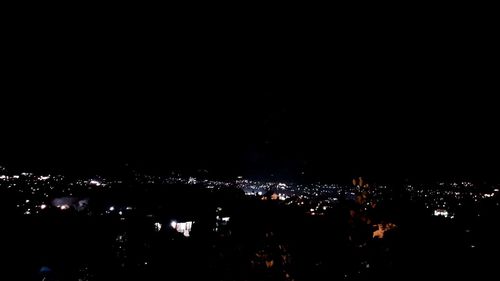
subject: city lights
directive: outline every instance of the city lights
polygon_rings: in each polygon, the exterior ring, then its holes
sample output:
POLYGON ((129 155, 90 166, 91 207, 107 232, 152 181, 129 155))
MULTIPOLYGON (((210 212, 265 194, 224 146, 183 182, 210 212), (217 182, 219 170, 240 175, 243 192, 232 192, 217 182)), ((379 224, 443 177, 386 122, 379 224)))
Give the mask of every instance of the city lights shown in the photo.
MULTIPOLYGON (((101 177, 70 179, 57 175, 44 176, 26 173, 17 178, 9 174, 1 175, 0 187, 16 195, 13 206, 17 214, 27 219, 52 217, 64 220, 93 220, 97 218, 111 224, 118 236, 113 245, 113 256, 121 269, 133 265, 147 269, 154 258, 149 252, 157 246, 156 241, 169 241, 174 244, 180 241, 201 243, 208 235, 216 253, 219 241, 230 241, 236 235, 244 242, 241 228, 270 229, 294 221, 294 226, 285 229, 320 234, 325 227, 345 227, 337 239, 351 248, 368 252, 377 247, 392 247, 391 238, 405 235, 411 222, 394 224, 392 219, 405 220, 384 209, 384 202, 394 202, 393 187, 388 185, 358 184, 299 183, 278 181, 259 181, 246 178, 239 178, 228 181, 178 176, 163 176, 135 175, 137 198, 114 197, 109 194, 123 194, 124 180, 101 177), (194 201, 212 204, 210 208, 197 210, 197 205, 189 203, 195 191, 205 194, 194 201), (185 194, 183 188, 192 188, 188 196, 184 195, 173 200, 168 196, 171 189, 160 186, 180 188, 179 194, 185 194), (232 194, 237 190, 243 196, 222 196, 221 201, 210 201, 219 194, 232 194), (257 214, 265 216, 247 223, 242 217, 251 217, 257 214), (137 239, 133 247, 139 247, 145 256, 139 256, 130 249, 137 239), (199 235, 191 236, 194 223, 200 230, 199 235), (276 224, 276 219, 281 219, 282 214, 292 214, 276 224), (176 218, 166 222, 169 227, 165 232, 165 218, 176 218), (273 216, 274 210, 280 210, 280 217, 273 216), (145 234, 138 238, 132 231, 145 234), (341 225, 335 224, 340 218, 344 220, 341 225), (238 212, 249 212, 241 217, 238 212), (387 211, 391 216, 384 217, 387 211)), ((432 234, 433 227, 448 224, 458 224, 465 219, 460 213, 468 212, 474 221, 459 230, 465 236, 461 248, 481 251, 477 238, 480 232, 475 226, 477 222, 490 219, 485 206, 498 208, 498 186, 481 186, 468 182, 442 182, 427 184, 404 184, 398 192, 404 193, 408 201, 403 203, 417 206, 423 221, 427 219, 437 223, 425 225, 432 234)), ((262 265, 265 270, 271 270, 286 259, 287 254, 278 252, 286 246, 281 244, 257 250, 249 256, 255 259, 254 266, 262 265)), ((356 269, 348 274, 354 278, 377 269, 377 265, 358 252, 348 252, 359 258, 356 269)), ((259 234, 260 239, 278 240, 288 232, 269 232, 259 234)), ((326 260, 321 260, 312 265, 320 267, 326 260)))

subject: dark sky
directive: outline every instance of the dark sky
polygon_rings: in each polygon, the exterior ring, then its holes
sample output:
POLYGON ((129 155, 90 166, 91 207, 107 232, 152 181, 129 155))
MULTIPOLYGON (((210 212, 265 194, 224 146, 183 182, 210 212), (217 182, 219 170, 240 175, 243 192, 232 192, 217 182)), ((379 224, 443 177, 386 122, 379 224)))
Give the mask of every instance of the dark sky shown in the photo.
POLYGON ((444 39, 439 33, 399 37, 371 37, 354 41, 339 37, 331 42, 308 32, 270 39, 269 34, 242 36, 234 40, 221 40, 208 35, 182 36, 161 43, 148 35, 134 36, 127 33, 110 36, 97 36, 46 37, 35 30, 26 40, 14 41, 5 58, 3 84, 0 162, 15 167, 102 171, 115 169, 127 163, 134 167, 160 172, 172 169, 187 170, 205 169, 216 175, 247 175, 266 178, 271 174, 286 179, 345 179, 358 174, 380 179, 412 177, 417 178, 465 176, 480 178, 496 178, 499 170, 498 107, 492 94, 499 92, 491 67, 497 58, 493 56, 494 45, 489 39, 471 32, 466 43, 461 32, 447 33, 444 39))

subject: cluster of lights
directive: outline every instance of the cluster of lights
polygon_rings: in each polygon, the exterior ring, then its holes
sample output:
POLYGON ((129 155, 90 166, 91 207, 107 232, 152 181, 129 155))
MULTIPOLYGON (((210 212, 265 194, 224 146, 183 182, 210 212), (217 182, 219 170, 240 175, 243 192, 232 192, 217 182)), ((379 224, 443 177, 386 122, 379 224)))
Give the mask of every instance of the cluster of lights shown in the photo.
POLYGON ((89 182, 91 185, 100 186, 101 184, 102 183, 96 180, 92 180, 89 182))
POLYGON ((449 218, 453 219, 454 217, 454 215, 450 214, 447 210, 443 209, 435 209, 433 215, 436 216, 441 216, 447 218, 449 218))
POLYGON ((163 225, 159 222, 155 222, 154 225, 155 231, 159 232, 161 230, 162 226, 163 225))
POLYGON ((171 220, 170 226, 178 232, 182 234, 186 237, 189 237, 191 232, 192 226, 194 223, 193 221, 182 222, 178 222, 174 220, 172 222, 171 220))

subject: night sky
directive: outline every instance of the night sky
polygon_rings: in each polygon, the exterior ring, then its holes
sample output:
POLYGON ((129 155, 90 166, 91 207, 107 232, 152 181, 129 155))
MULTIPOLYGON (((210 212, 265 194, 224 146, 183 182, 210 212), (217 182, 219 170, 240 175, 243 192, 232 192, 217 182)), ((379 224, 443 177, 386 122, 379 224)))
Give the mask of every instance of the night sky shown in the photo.
POLYGON ((14 42, 6 59, 1 110, 2 125, 0 163, 12 167, 105 173, 127 165, 141 170, 159 173, 175 170, 189 171, 206 170, 213 176, 242 175, 263 178, 319 180, 344 180, 361 175, 379 179, 459 177, 498 179, 499 164, 498 107, 491 94, 499 91, 489 67, 493 59, 488 50, 494 49, 490 42, 478 40, 465 44, 438 42, 438 36, 421 41, 409 36, 406 41, 380 39, 367 42, 336 41, 332 46, 308 33, 309 39, 299 40, 292 36, 276 45, 267 38, 256 40, 245 37, 232 41, 207 41, 205 37, 159 44, 154 39, 138 41, 123 35, 111 38, 55 40, 33 36, 32 41, 14 42))

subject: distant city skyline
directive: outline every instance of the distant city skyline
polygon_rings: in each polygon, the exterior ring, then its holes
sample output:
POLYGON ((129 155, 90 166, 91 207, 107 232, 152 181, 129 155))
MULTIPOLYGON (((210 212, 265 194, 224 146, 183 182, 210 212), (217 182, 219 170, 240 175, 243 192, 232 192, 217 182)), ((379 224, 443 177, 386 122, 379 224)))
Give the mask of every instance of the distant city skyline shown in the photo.
POLYGON ((32 102, 18 103, 4 112, 6 123, 3 128, 1 164, 17 167, 101 171, 121 169, 127 163, 135 168, 156 171, 185 170, 194 171, 201 169, 215 174, 233 176, 240 174, 265 177, 272 174, 283 177, 344 178, 361 175, 384 178, 453 177, 498 178, 500 152, 497 135, 493 133, 495 127, 494 108, 484 103, 469 105, 463 101, 455 105, 433 104, 428 100, 411 103, 412 108, 400 104, 373 105, 362 98, 346 100, 283 98, 246 95, 242 101, 224 104, 224 98, 194 102, 188 100, 168 101, 141 99, 124 101, 116 104, 88 98, 75 109, 54 104, 55 100, 48 99, 36 105, 32 102))

